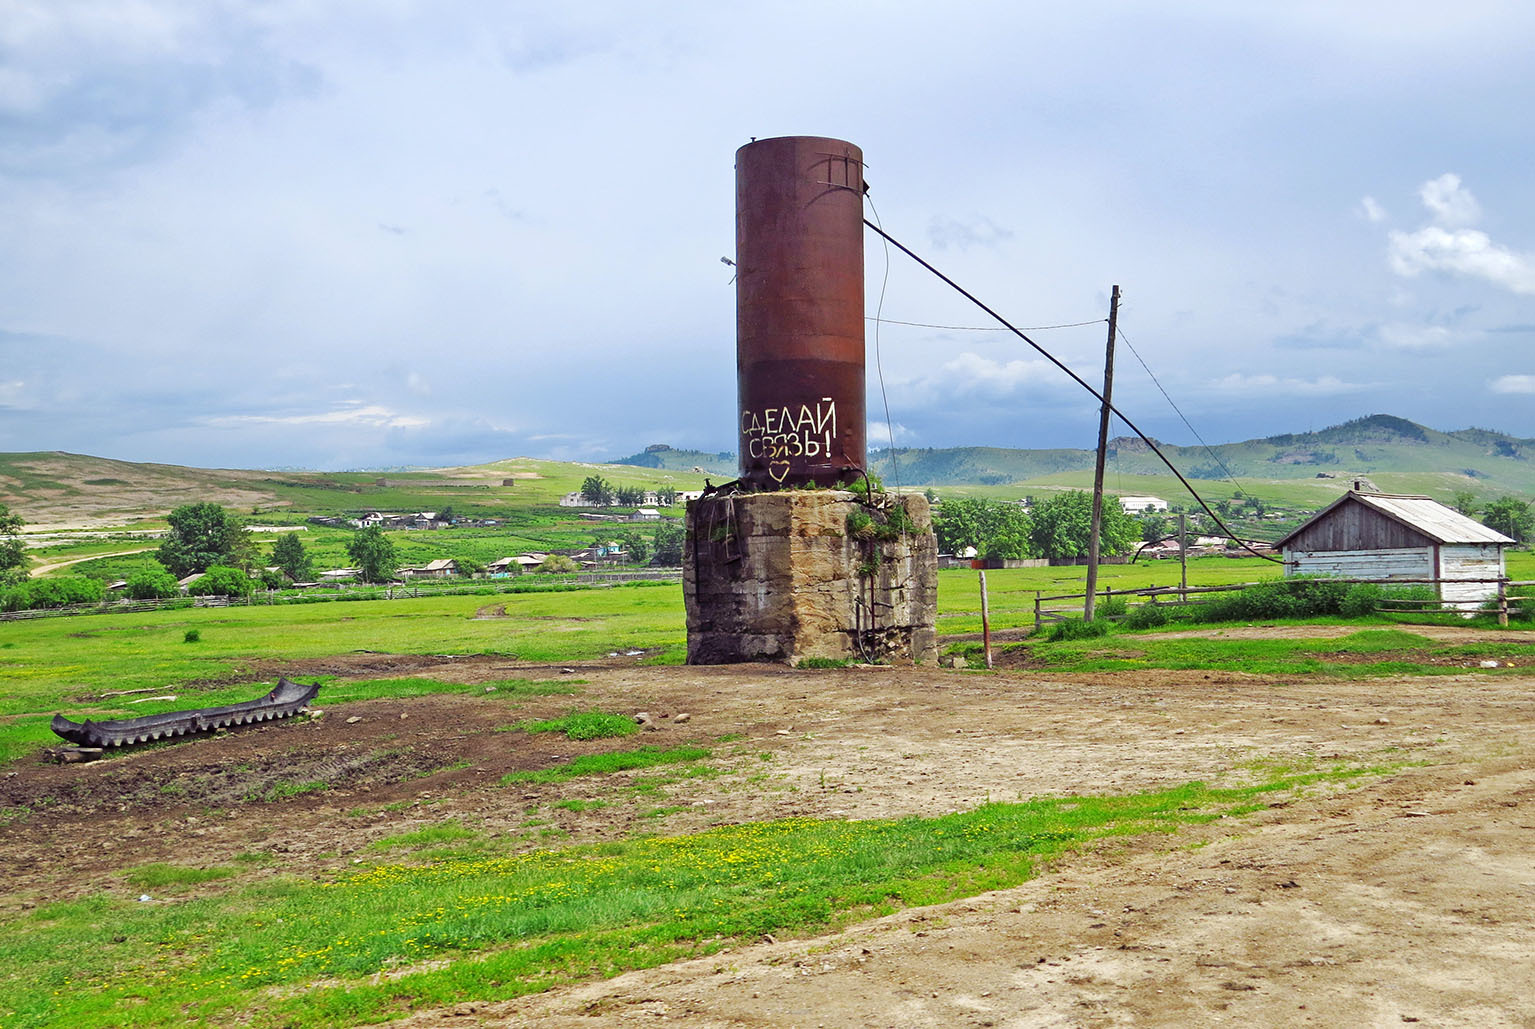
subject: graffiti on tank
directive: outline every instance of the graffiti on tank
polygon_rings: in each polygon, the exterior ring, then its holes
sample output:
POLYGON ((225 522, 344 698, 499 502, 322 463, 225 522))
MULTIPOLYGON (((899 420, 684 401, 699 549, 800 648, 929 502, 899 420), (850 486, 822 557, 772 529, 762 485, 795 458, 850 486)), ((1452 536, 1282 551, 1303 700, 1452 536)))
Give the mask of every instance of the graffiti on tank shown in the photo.
POLYGON ((741 416, 741 439, 744 450, 752 460, 767 460, 769 474, 780 484, 787 478, 791 461, 798 458, 829 460, 832 452, 832 442, 837 433, 835 403, 831 397, 823 397, 812 406, 808 404, 776 406, 755 411, 744 411, 741 416))

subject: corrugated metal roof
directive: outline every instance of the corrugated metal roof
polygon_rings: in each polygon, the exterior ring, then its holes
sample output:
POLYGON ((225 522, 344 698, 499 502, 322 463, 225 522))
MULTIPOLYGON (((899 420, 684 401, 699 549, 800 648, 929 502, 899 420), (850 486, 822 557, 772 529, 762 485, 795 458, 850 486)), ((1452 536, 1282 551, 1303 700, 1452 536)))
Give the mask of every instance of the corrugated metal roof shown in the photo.
POLYGON ((1512 539, 1470 518, 1427 497, 1363 493, 1354 493, 1355 499, 1397 520, 1405 523, 1441 543, 1514 543, 1512 539))

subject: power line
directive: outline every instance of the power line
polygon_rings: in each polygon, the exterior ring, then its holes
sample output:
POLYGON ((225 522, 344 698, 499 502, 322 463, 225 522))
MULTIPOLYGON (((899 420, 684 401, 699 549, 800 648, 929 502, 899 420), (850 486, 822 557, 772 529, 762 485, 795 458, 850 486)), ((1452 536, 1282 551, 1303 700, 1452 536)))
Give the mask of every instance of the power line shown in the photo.
POLYGON ((867 226, 1015 334, 1096 398, 1148 445, 1228 538, 1238 543, 1254 555, 1281 564, 1280 559, 1259 553, 1233 533, 1220 517, 1204 500, 1187 479, 1173 464, 1153 439, 1143 432, 1121 411, 1071 369, 978 298, 874 223, 864 219, 867 226))
POLYGON ((1229 468, 1192 425, 1138 352, 1120 328, 1118 336, 1122 339, 1167 401, 1185 425, 1225 474, 1226 480, 1240 492, 1246 492, 1229 468))
MULTIPOLYGON (((997 332, 1009 332, 1008 328, 989 326, 966 326, 925 323, 882 318, 877 316, 866 316, 866 320, 896 325, 962 331, 997 332)), ((1086 326, 1106 323, 1106 319, 1101 318, 1078 322, 1028 327, 1022 327, 1022 331, 1041 331, 1086 326)))
MULTIPOLYGON (((894 436, 894 425, 890 415, 882 368, 880 340, 881 315, 890 271, 889 244, 884 242, 884 270, 876 313, 873 319, 875 323, 875 352, 877 373, 885 415, 886 427, 890 442, 890 455, 893 487, 898 490, 900 483, 894 436)), ((876 221, 880 220, 872 198, 865 192, 864 197, 868 202, 876 221)))

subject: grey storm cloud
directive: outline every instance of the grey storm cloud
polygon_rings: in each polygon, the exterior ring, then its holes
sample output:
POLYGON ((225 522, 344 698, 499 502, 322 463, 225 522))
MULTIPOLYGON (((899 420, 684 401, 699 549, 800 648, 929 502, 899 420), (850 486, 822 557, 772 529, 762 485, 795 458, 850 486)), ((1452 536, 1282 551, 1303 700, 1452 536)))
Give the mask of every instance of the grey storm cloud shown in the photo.
MULTIPOLYGON (((1089 382, 1100 378, 1108 288, 1124 287, 1119 327, 1204 438, 1237 438, 1386 411, 1449 428, 1465 416, 1535 436, 1522 361, 1535 275, 1535 202, 1519 173, 1535 154, 1509 118, 1473 117, 1535 90, 1523 42, 1535 34, 1535 8, 1473 2, 1463 18, 1419 0, 1394 5, 1390 20, 1357 5, 1108 4, 1068 8, 979 0, 944 12, 896 5, 876 17, 848 5, 540 4, 478 0, 0 0, 0 447, 225 466, 393 466, 534 456, 607 460, 658 442, 719 452, 734 445, 734 285, 719 256, 734 252, 734 151, 755 135, 832 134, 863 147, 882 226, 1021 326, 1089 325, 1034 334, 1089 382)), ((1097 428, 1092 398, 1010 336, 952 291, 871 234, 866 245, 867 312, 885 317, 870 334, 870 409, 906 445, 1089 446, 1097 428)), ((1171 441, 1187 431, 1137 362, 1122 360, 1115 392, 1141 427, 1171 441)))

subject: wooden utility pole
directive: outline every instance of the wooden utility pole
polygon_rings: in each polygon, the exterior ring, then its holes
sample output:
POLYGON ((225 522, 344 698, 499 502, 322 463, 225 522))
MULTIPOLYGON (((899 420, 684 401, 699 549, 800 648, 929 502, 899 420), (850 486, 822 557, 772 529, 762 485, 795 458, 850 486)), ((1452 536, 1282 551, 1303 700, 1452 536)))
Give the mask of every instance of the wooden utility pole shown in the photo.
POLYGON ((985 573, 983 569, 979 573, 979 578, 985 667, 990 670, 993 666, 993 662, 989 624, 989 606, 987 586, 985 573))
POLYGON ((1186 514, 1180 512, 1179 517, 1180 577, 1180 601, 1187 602, 1187 527, 1186 514))
POLYGON ((1111 402, 1117 311, 1121 288, 1116 284, 1112 289, 1105 363, 1103 397, 1096 457, 1084 611, 1084 620, 1090 622, 1094 616, 1097 571, 1100 554, 1100 537, 1106 452, 1111 415, 1111 402))

